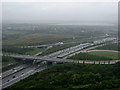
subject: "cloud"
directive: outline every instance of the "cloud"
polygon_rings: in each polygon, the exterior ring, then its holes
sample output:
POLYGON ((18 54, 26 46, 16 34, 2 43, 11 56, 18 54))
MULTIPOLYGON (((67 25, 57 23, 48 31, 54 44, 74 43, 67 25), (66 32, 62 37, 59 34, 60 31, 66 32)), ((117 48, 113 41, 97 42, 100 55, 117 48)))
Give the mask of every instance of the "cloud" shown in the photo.
POLYGON ((56 22, 63 21, 67 22, 71 21, 83 23, 81 22, 87 22, 91 23, 96 22, 112 23, 116 23, 117 21, 118 11, 117 13, 118 6, 117 8, 117 3, 113 3, 107 2, 108 3, 100 2, 102 3, 95 2, 83 3, 77 2, 72 3, 64 2, 59 3, 57 2, 42 2, 38 3, 34 2, 35 3, 3 3, 3 21, 28 21, 29 23, 30 19, 32 21, 37 21, 41 22, 46 21, 56 22))

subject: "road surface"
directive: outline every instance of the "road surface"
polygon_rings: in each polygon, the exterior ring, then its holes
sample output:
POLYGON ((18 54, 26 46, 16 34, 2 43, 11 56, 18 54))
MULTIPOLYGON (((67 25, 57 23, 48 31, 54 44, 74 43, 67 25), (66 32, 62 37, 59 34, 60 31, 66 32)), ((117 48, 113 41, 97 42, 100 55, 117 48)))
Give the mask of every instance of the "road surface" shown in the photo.
POLYGON ((2 79, 2 88, 5 88, 21 80, 21 79, 23 79, 33 74, 35 74, 36 72, 39 72, 47 68, 47 66, 42 66, 42 67, 39 67, 39 68, 37 66, 31 66, 25 69, 23 69, 2 79), (37 69, 38 68, 38 69, 37 69))

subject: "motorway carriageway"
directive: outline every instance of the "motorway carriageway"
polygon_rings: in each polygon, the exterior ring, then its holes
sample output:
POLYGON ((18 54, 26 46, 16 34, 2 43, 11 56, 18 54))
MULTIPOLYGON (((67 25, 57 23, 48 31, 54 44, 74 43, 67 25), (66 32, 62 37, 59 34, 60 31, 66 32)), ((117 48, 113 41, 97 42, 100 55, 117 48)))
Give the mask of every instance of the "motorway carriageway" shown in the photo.
MULTIPOLYGON (((21 80, 22 79, 26 78, 27 77, 33 74, 42 70, 46 69, 47 66, 43 66, 38 68, 38 66, 36 65, 34 66, 33 65, 30 66, 30 65, 29 66, 27 65, 25 67, 28 67, 21 70, 18 70, 17 72, 13 73, 2 79, 2 88, 5 88, 21 80), (38 69, 37 68, 38 68, 38 69)), ((24 65, 23 65, 24 66, 24 65)), ((14 71, 13 72, 14 72, 14 71)))
POLYGON ((19 71, 28 67, 29 67, 29 65, 23 64, 21 65, 9 70, 2 73, 2 78, 4 78, 10 75, 19 71))

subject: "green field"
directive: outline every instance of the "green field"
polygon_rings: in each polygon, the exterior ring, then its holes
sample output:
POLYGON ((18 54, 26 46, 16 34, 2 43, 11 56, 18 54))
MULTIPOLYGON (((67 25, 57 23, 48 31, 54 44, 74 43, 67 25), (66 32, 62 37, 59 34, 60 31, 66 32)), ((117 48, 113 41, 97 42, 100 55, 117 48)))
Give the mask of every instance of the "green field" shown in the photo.
POLYGON ((92 52, 84 53, 80 53, 70 57, 67 59, 81 60, 89 60, 94 61, 94 60, 98 61, 101 60, 99 61, 110 60, 118 60, 119 56, 118 58, 118 53, 116 52, 100 51, 94 51, 92 52))
POLYGON ((109 44, 108 44, 101 47, 98 47, 95 49, 100 50, 114 50, 118 51, 118 49, 120 49, 120 47, 117 45, 119 44, 113 43, 109 44))
POLYGON ((111 58, 115 60, 116 59, 117 61, 118 57, 119 59, 118 52, 105 51, 94 51, 87 53, 89 54, 99 56, 103 57, 101 56, 111 58))
POLYGON ((32 75, 25 79, 5 89, 27 88, 25 89, 41 89, 39 90, 46 89, 52 89, 59 90, 57 89, 64 90, 74 89, 95 90, 113 90, 111 89, 119 90, 120 88, 120 84, 119 86, 120 80, 120 63, 119 63, 112 65, 101 65, 81 64, 65 63, 65 64, 53 66, 48 68, 48 69, 42 71, 33 75, 32 75))
MULTIPOLYGON (((113 26, 100 26, 94 25, 96 26, 88 25, 67 25, 37 24, 31 24, 23 23, 17 24, 15 23, 11 24, 7 23, 9 24, 3 24, 2 27, 3 35, 2 33, 3 46, 2 50, 3 52, 12 53, 24 54, 29 55, 33 55, 39 52, 45 48, 21 48, 21 46, 36 45, 49 44, 53 44, 58 42, 62 42, 66 43, 60 46, 54 46, 42 54, 42 56, 70 47, 76 45, 80 43, 84 43, 89 42, 96 40, 101 39, 106 37, 106 34, 110 34, 108 35, 113 36, 117 35, 117 30, 118 29, 113 26), (9 30, 8 27, 12 27, 9 30)), ((11 90, 19 88, 31 89, 29 88, 36 89, 41 88, 41 90, 44 89, 62 89, 60 90, 69 89, 84 89, 88 90, 90 89, 94 90, 101 89, 107 89, 120 88, 119 81, 120 83, 120 63, 119 63, 112 65, 105 65, 85 64, 65 63, 63 63, 65 64, 48 67, 47 69, 30 76, 28 78, 21 80, 17 83, 7 88, 11 89, 11 90)), ((69 59, 88 60, 113 60, 118 57, 117 56, 116 54, 104 52, 104 53, 93 52, 90 53, 81 53, 68 58, 71 58, 69 59)), ((8 57, 3 57, 3 64, 7 64, 16 61, 12 58, 8 57)), ((9 66, 10 67, 3 68, 3 71, 5 71, 15 67, 24 62, 20 61, 17 64, 9 66)))
POLYGON ((25 53, 27 55, 34 55, 39 52, 40 52, 45 48, 32 48, 34 49, 25 53))
POLYGON ((2 68, 2 72, 6 71, 13 68, 18 66, 19 65, 23 63, 23 61, 21 59, 20 61, 10 57, 6 56, 2 56, 2 64, 3 66, 6 65, 16 62, 18 63, 2 68))
POLYGON ((16 62, 14 59, 9 57, 3 56, 2 59, 2 65, 5 65, 16 62))
POLYGON ((48 44, 53 43, 57 41, 57 42, 68 39, 72 38, 72 36, 70 35, 66 35, 52 34, 47 34, 41 33, 43 34, 37 33, 35 34, 23 35, 25 36, 21 37, 16 39, 9 40, 5 40, 3 41, 3 45, 31 45, 44 44, 48 44))
POLYGON ((9 67, 2 68, 2 72, 4 72, 13 68, 18 66, 22 64, 20 61, 19 63, 17 63, 13 65, 7 66, 9 67))
MULTIPOLYGON (((21 46, 34 45, 49 44, 56 43, 60 41, 65 41, 73 38, 72 37, 71 35, 65 35, 55 34, 39 33, 33 33, 35 34, 29 33, 27 36, 26 34, 24 35, 21 33, 18 34, 23 35, 21 38, 21 36, 16 38, 10 38, 12 39, 7 38, 10 37, 11 33, 9 34, 8 32, 7 36, 5 35, 3 35, 7 37, 5 38, 7 39, 3 40, 3 46, 2 51, 5 52, 15 53, 24 54, 34 55, 35 54, 42 50, 43 49, 29 48, 21 48, 21 46)), ((19 33, 17 31, 15 34, 15 32, 11 35, 13 35, 17 36, 15 35, 19 33)))
MULTIPOLYGON (((105 34, 107 33, 111 35, 111 36, 116 34, 116 31, 112 29, 115 29, 115 27, 97 26, 91 26, 87 25, 83 26, 79 25, 58 25, 60 26, 45 24, 26 24, 28 23, 20 24, 13 23, 11 24, 5 24, 7 23, 3 24, 2 33, 3 31, 2 38, 2 44, 3 46, 2 51, 5 52, 15 53, 24 54, 28 54, 32 55, 36 53, 33 53, 38 51, 35 49, 22 49, 19 47, 23 46, 34 45, 49 44, 53 44, 61 41, 62 42, 66 43, 71 45, 71 44, 84 42, 88 42, 93 41, 97 39, 105 38, 106 37, 105 34), (11 29, 8 29, 8 27, 11 27, 11 29), (81 31, 85 30, 84 31, 84 32, 81 31), (55 29, 56 27, 56 31, 55 29), (98 35, 99 33, 99 37, 98 35), (73 38, 74 36, 74 40, 73 38)), ((45 53, 42 55, 50 54, 48 53, 53 52, 59 50, 67 46, 63 46, 61 47, 57 47, 59 48, 58 50, 55 46, 55 49, 51 49, 49 50, 45 53)))

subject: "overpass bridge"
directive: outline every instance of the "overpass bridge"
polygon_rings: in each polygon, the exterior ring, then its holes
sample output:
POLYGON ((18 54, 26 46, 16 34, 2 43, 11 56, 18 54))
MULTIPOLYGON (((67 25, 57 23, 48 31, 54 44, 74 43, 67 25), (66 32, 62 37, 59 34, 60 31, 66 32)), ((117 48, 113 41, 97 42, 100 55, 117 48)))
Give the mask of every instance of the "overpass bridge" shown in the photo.
POLYGON ((59 63, 67 63, 65 62, 73 63, 77 63, 90 64, 114 64, 118 62, 120 62, 120 60, 109 60, 103 61, 99 61, 91 60, 93 61, 89 60, 77 60, 67 59, 53 58, 46 57, 40 56, 30 56, 26 55, 14 54, 3 54, 3 56, 7 56, 20 59, 25 59, 26 61, 29 60, 42 61, 54 62, 59 63))

